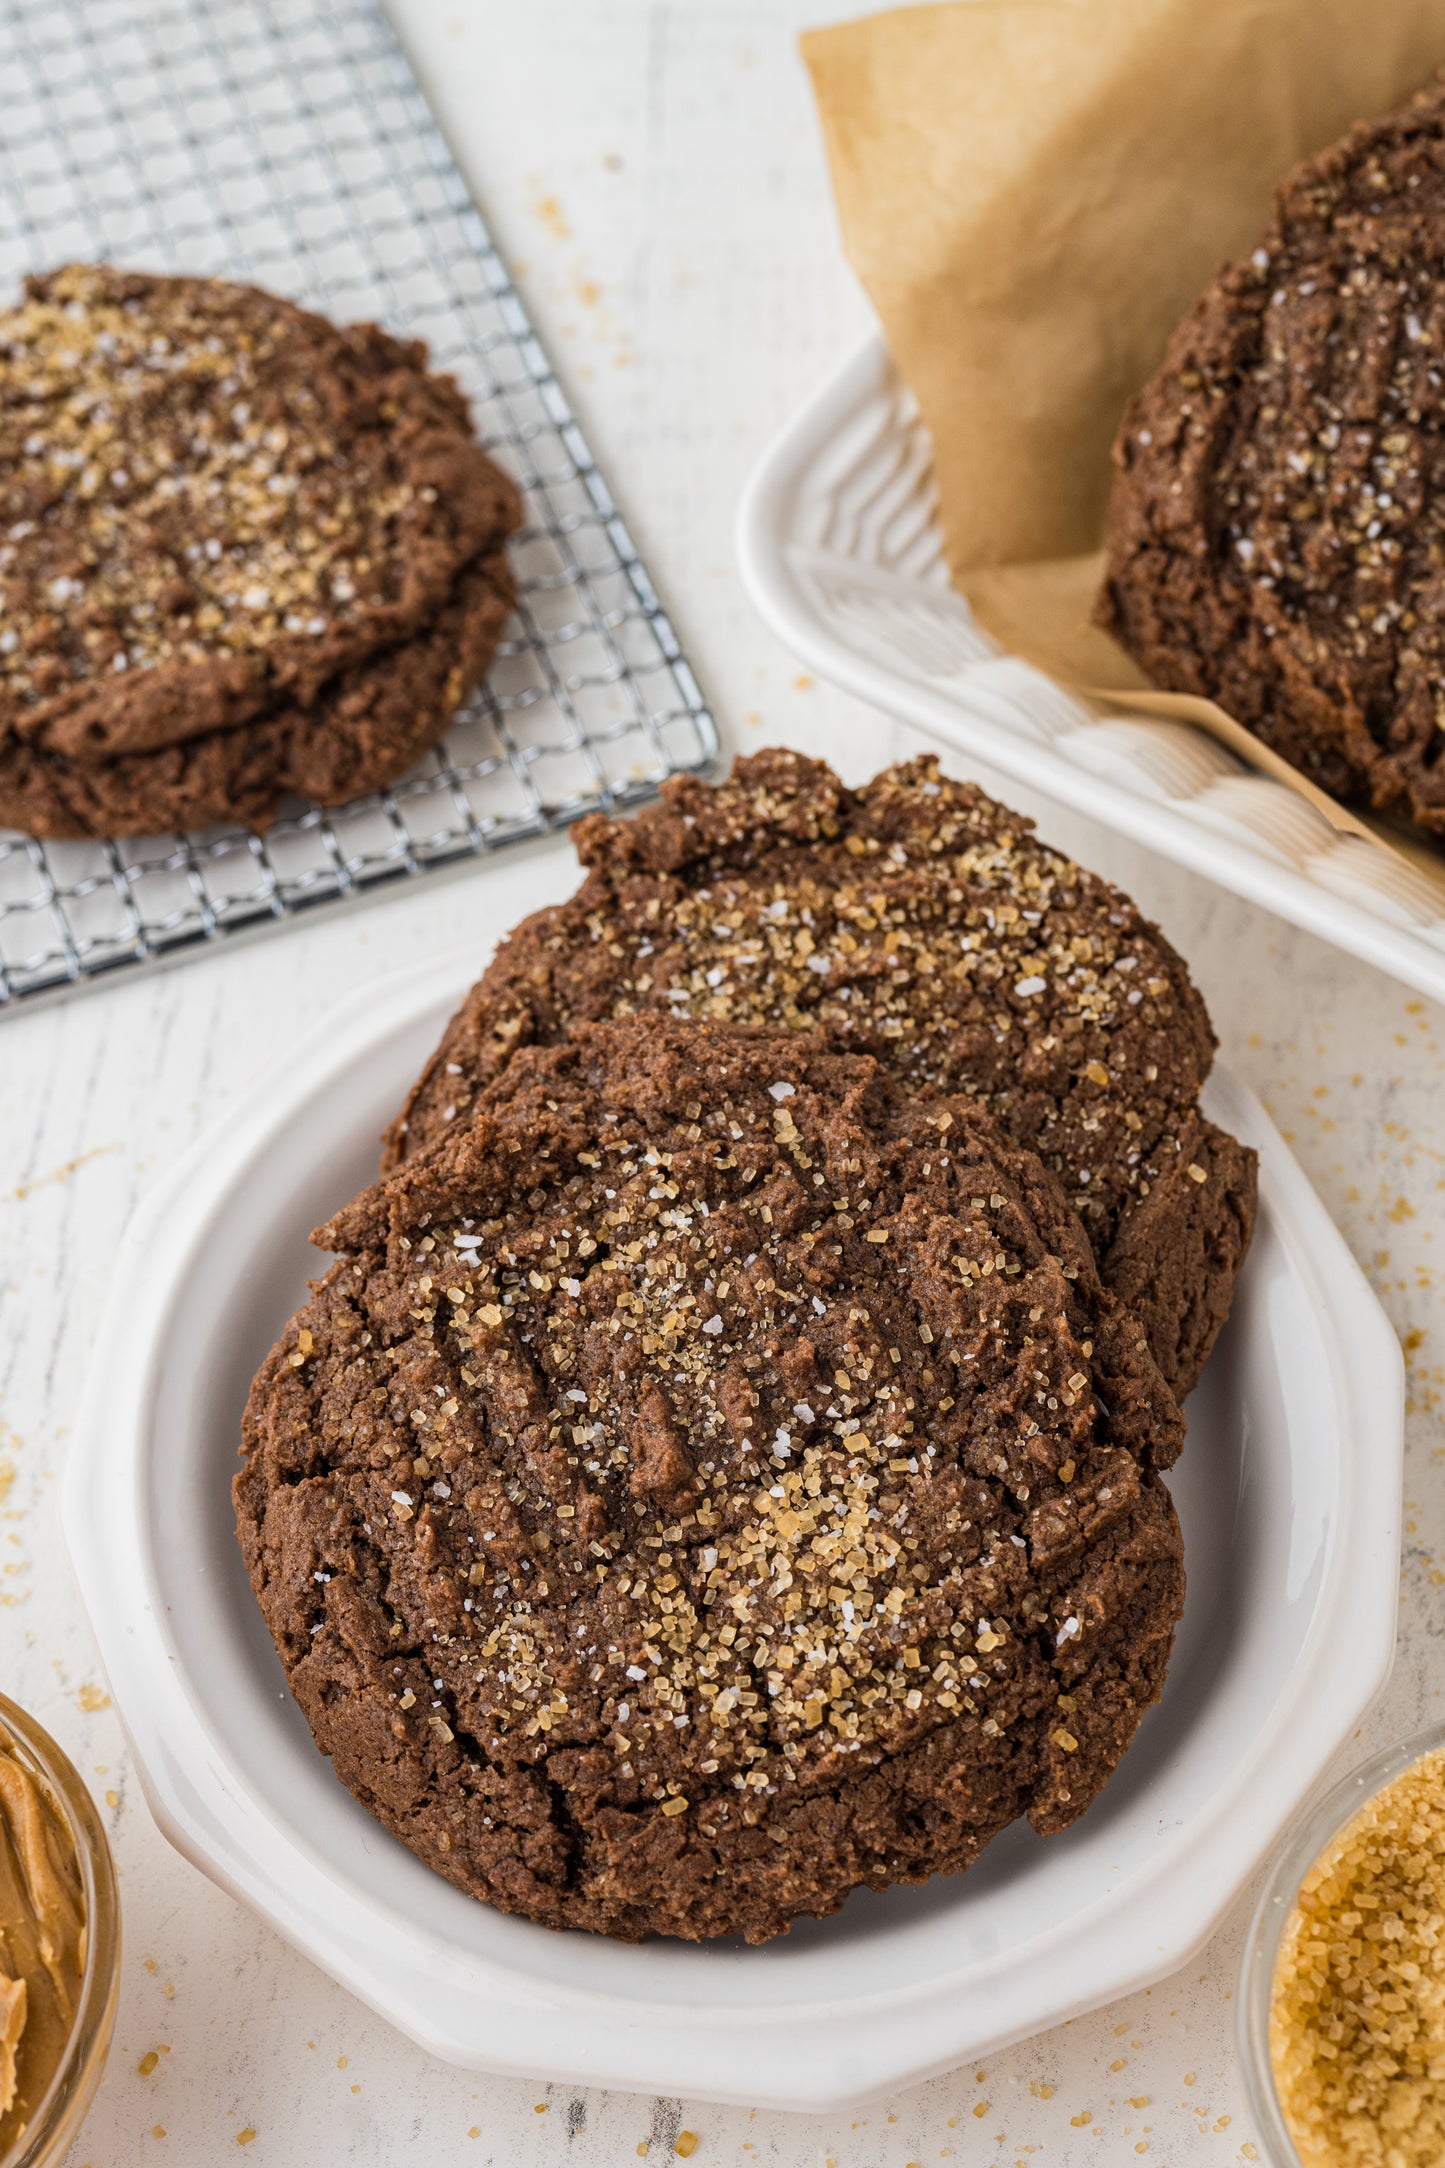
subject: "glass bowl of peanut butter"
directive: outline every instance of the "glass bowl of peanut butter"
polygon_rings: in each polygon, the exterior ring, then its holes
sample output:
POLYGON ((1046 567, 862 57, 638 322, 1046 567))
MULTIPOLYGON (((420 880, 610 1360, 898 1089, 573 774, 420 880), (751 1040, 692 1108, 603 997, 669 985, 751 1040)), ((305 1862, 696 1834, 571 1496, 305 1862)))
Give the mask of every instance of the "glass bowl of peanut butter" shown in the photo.
POLYGON ((0 1693, 0 2168, 49 2168, 58 2164, 81 2124, 99 2082, 113 2030, 120 1970, 120 1916, 114 1869, 107 1840, 91 1796, 69 1759, 35 1720, 0 1693))

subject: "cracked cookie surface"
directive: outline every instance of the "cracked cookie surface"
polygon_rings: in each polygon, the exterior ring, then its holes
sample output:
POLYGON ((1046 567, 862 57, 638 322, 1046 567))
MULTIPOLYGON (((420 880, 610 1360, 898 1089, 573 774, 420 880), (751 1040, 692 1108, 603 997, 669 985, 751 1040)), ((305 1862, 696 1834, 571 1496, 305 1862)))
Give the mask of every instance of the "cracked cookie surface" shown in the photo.
POLYGON ((1059 1174, 1112 1282, 1115 1245, 1162 1367, 1181 1398, 1194 1382, 1225 1318, 1255 1218, 1255 1155, 1199 1115, 1197 1101, 1215 1045, 1206 1010, 1179 955, 1127 897, 1038 840, 1029 821, 920 758, 850 790, 823 764, 779 749, 740 759, 723 784, 677 779, 633 821, 591 817, 573 831, 588 877, 571 901, 532 916, 511 934, 456 1014, 388 1136, 384 1166, 436 1141, 523 1044, 553 1042, 583 1021, 636 1012, 824 1029, 841 1049, 872 1052, 912 1091, 964 1092, 1059 1174))
POLYGON ((521 1052, 463 1124, 339 1214, 316 1239, 341 1254, 258 1373, 246 1414, 236 1517, 247 1568, 296 1697, 343 1782, 418 1855, 470 1894, 552 1926, 762 1941, 850 1892, 967 1868, 994 1833, 1024 1814, 1043 1833, 1065 1828, 1099 1791, 1160 1688, 1184 1589, 1178 1521, 1159 1472, 1177 1453, 1184 1425, 1133 1316, 1101 1286, 1084 1233, 1048 1171, 960 1097, 912 1098, 871 1057, 840 1054, 818 1035, 645 1019, 582 1027, 569 1044, 521 1052))

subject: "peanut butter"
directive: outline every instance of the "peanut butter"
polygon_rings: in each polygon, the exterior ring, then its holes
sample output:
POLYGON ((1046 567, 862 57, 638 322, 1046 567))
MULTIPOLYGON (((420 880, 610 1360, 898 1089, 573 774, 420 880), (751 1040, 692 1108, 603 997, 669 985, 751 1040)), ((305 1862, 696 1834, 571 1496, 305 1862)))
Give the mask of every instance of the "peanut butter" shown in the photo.
POLYGON ((28 2128, 62 2060, 73 2025, 85 1963, 86 1922, 80 1869, 72 1833, 18 1742, 0 1727, 0 2159, 6 2157, 28 2128))

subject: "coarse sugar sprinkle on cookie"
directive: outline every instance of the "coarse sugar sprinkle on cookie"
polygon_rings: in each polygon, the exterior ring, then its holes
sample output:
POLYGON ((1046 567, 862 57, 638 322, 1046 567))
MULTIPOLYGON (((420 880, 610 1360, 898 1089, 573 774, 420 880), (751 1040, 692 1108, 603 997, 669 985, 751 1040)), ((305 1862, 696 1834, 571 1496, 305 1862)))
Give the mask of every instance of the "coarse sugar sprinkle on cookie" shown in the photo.
POLYGON ((386 1166, 436 1141, 523 1044, 552 1042, 583 1021, 635 1013, 824 1030, 841 1049, 873 1053, 912 1091, 966 1094, 1060 1175, 1111 1279, 1142 1314, 1160 1364, 1182 1395, 1194 1381, 1226 1313, 1254 1219, 1254 1156, 1201 1116, 1197 1100, 1214 1052, 1210 1020, 1179 956, 1127 897, 1038 840, 1029 822, 923 757, 850 790, 824 764, 779 749, 740 759, 721 785, 680 777, 633 821, 591 816, 575 832, 587 876, 576 896, 521 923, 458 1009, 388 1136, 386 1166))
POLYGON ((1159 1686, 1182 1591, 1177 1520, 1156 1470, 1176 1454, 1183 1426, 1132 1316, 1099 1286, 1088 1244, 1049 1174, 962 1101, 907 1099, 872 1058, 840 1055, 817 1038, 647 1019, 584 1028, 572 1044, 520 1056, 465 1127, 340 1214, 322 1236, 343 1255, 257 1377, 237 1491, 241 1544, 295 1694, 342 1777, 420 1855, 475 1895, 555 1925, 767 1939, 800 1913, 833 1910, 851 1888, 958 1870, 1017 1815, 1062 1829, 1102 1785, 1159 1686))
MULTIPOLYGON (((472 438, 466 407, 452 382, 426 373, 420 353, 368 325, 343 330, 281 299, 218 281, 158 278, 81 264, 29 282, 22 302, 0 314, 0 568, 7 626, 0 636, 0 715, 39 731, 48 705, 85 687, 118 708, 132 689, 113 682, 131 672, 269 653, 273 678, 304 683, 413 628, 441 603, 457 569, 515 523, 513 491, 472 438)), ((132 720, 116 715, 92 744, 134 750, 132 720)))

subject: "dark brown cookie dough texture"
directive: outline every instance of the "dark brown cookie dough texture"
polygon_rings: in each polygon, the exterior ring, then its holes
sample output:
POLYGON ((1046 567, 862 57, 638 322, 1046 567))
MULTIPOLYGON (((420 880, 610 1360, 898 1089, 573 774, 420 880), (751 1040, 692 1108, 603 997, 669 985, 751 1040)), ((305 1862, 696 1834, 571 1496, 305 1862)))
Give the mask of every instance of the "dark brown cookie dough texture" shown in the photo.
POLYGON ((1332 794, 1445 834, 1445 616, 1441 603, 1445 532, 1445 307, 1439 268, 1445 244, 1445 84, 1439 79, 1389 118, 1361 126, 1280 184, 1273 222, 1250 257, 1223 270, 1173 336, 1163 365, 1128 409, 1117 440, 1100 621, 1161 687, 1211 696, 1332 794))
POLYGON ((73 265, 28 283, 20 306, 0 313, 0 823, 48 836, 147 831, 233 819, 265 823, 288 788, 334 803, 392 781, 438 737, 488 664, 512 600, 503 544, 520 516, 516 491, 475 442, 465 402, 452 379, 429 373, 423 346, 398 342, 371 324, 343 328, 255 288, 73 265))
POLYGON ((1133 1316, 1102 1287, 1083 1231, 1048 1171, 958 1096, 912 1097, 872 1057, 838 1054, 818 1035, 679 1023, 650 1014, 522 1053, 446 1140, 346 1208, 316 1239, 341 1255, 260 1370, 249 1401, 235 1502, 246 1565, 296 1698, 343 1782, 395 1834, 463 1891, 551 1926, 762 1941, 851 1891, 962 1870, 1015 1818, 1062 1831, 1096 1796, 1160 1688, 1184 1589, 1178 1521, 1158 1470, 1176 1455, 1184 1425, 1133 1316))
POLYGON ((741 759, 721 786, 681 778, 634 821, 588 818, 573 832, 588 876, 572 901, 529 918, 510 937, 457 1013, 387 1139, 386 1166, 438 1140, 522 1045, 554 1042, 580 1022, 635 1012, 825 1030, 839 1047, 872 1053, 911 1091, 966 1094, 1060 1175, 1105 1271, 1142 1311, 1160 1367, 1182 1397, 1194 1382, 1227 1314, 1255 1213, 1255 1155, 1201 1117, 1196 1103, 1215 1045, 1208 1016, 1179 956, 1127 897, 1039 842, 1028 821, 920 758, 851 791, 823 764, 780 750, 741 759))

